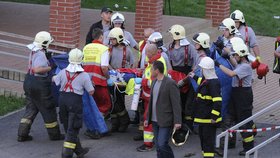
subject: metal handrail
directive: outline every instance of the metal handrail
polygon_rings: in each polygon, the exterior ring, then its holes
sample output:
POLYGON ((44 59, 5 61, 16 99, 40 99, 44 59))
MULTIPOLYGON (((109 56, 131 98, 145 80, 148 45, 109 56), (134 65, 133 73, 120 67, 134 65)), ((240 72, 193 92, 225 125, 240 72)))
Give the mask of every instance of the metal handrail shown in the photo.
MULTIPOLYGON (((280 105, 280 100, 276 102, 265 108, 248 118, 239 123, 234 126, 230 128, 229 129, 229 130, 233 130, 237 129, 247 123, 251 121, 257 117, 261 115, 274 108, 275 107, 280 105)), ((225 136, 224 147, 224 158, 227 158, 228 144, 228 138, 229 134, 228 130, 225 131, 219 134, 216 138, 216 146, 217 148, 220 147, 220 139, 225 136)))
POLYGON ((250 154, 253 153, 254 153, 254 158, 257 158, 258 156, 258 150, 268 144, 272 142, 276 139, 280 137, 280 133, 277 134, 265 141, 253 148, 246 152, 245 158, 249 158, 250 154))

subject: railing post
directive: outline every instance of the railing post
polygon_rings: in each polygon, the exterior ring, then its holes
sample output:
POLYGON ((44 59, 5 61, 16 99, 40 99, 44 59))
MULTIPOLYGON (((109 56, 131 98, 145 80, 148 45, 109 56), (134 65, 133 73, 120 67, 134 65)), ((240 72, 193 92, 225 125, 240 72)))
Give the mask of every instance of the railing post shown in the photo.
POLYGON ((224 143, 224 149, 223 158, 227 158, 228 147, 229 133, 230 132, 226 131, 227 132, 225 136, 224 143))

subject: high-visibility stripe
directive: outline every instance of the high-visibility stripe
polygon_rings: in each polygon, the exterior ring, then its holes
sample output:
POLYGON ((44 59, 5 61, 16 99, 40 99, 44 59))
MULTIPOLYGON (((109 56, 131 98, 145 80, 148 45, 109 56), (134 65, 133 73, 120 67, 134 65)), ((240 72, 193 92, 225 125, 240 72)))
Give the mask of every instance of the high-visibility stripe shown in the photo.
POLYGON ((200 76, 197 81, 197 84, 200 85, 202 80, 202 78, 200 76))
POLYGON ((45 127, 48 128, 53 128, 57 126, 58 124, 56 120, 55 122, 49 123, 45 123, 45 127))
POLYGON ((75 149, 76 148, 76 144, 74 143, 68 142, 64 142, 63 147, 64 145, 64 149, 65 148, 75 149))
POLYGON ((143 95, 146 97, 150 97, 150 94, 145 92, 146 91, 142 90, 143 95))
POLYGON ((100 66, 100 63, 92 62, 84 62, 83 65, 89 65, 100 66))
POLYGON ((201 93, 198 93, 197 96, 198 97, 204 100, 212 100, 212 97, 207 95, 203 96, 202 95, 201 93))
POLYGON ((254 141, 254 136, 253 135, 249 137, 243 139, 244 142, 246 143, 254 141))
MULTIPOLYGON (((194 122, 201 123, 211 123, 211 119, 206 119, 194 118, 194 122)), ((220 116, 216 121, 216 123, 223 121, 222 120, 222 119, 220 116)))
POLYGON ((153 142, 154 135, 153 132, 144 131, 144 142, 153 142))
POLYGON ((216 111, 217 110, 212 110, 211 113, 218 116, 220 115, 220 112, 216 111))
POLYGON ((107 80, 107 78, 97 73, 93 72, 86 72, 89 74, 95 77, 99 78, 103 80, 107 80))
POLYGON ((184 119, 187 120, 192 120, 194 119, 190 116, 185 116, 184 119))
POLYGON ((31 124, 33 122, 31 120, 24 118, 22 118, 20 122, 20 123, 31 124))
POLYGON ((214 153, 206 152, 204 152, 203 155, 205 157, 214 157, 214 153))
POLYGON ((215 97, 213 98, 212 99, 213 102, 219 101, 222 101, 222 97, 215 97))

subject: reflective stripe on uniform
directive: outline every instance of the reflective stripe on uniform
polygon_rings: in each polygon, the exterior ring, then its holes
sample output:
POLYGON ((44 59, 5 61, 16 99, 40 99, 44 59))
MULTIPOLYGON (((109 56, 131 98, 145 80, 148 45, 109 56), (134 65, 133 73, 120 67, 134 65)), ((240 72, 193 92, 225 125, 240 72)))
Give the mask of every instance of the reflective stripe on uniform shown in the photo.
POLYGON ((76 144, 74 143, 68 142, 64 142, 63 147, 64 145, 64 149, 65 148, 75 149, 76 148, 76 144))
POLYGON ((31 124, 33 122, 31 120, 24 118, 22 118, 20 122, 21 123, 27 124, 31 124))
MULTIPOLYGON (((206 119, 194 118, 194 122, 201 123, 211 123, 211 119, 206 119)), ((217 123, 222 121, 222 119, 220 116, 215 122, 217 123)))
POLYGON ((92 76, 99 78, 103 80, 107 80, 107 78, 97 73, 91 72, 86 72, 92 76))
POLYGON ((214 153, 206 152, 204 152, 203 155, 205 157, 214 157, 214 153))
POLYGON ((153 142, 154 135, 153 132, 144 131, 144 142, 153 142))
POLYGON ((85 65, 91 65, 100 66, 100 63, 92 62, 86 62, 82 64, 85 65))
POLYGON ((214 102, 218 101, 222 101, 222 97, 213 97, 212 100, 214 102))
POLYGON ((217 110, 212 110, 211 113, 218 116, 220 115, 220 112, 216 111, 217 110))
POLYGON ((190 116, 185 116, 184 119, 187 120, 192 120, 194 119, 190 116))
POLYGON ((197 84, 200 85, 202 80, 202 78, 200 76, 197 81, 197 84))
POLYGON ((150 97, 150 94, 145 92, 146 91, 142 90, 143 95, 146 97, 150 97))
POLYGON ((243 139, 244 142, 247 143, 254 141, 254 136, 253 135, 249 137, 243 139))
POLYGON ((45 123, 45 127, 48 128, 53 128, 57 126, 58 124, 56 120, 55 122, 49 123, 45 123))
POLYGON ((202 95, 201 93, 198 93, 197 96, 198 97, 204 100, 212 100, 212 97, 207 95, 203 96, 202 95))

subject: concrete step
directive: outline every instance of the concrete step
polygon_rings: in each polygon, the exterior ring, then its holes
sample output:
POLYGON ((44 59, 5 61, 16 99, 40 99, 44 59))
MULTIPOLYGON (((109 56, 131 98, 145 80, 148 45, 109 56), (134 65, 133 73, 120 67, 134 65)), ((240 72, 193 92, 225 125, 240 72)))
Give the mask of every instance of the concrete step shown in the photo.
POLYGON ((10 80, 8 79, 0 78, 0 95, 3 95, 7 97, 12 96, 20 98, 24 98, 25 97, 23 89, 23 82, 10 80))

